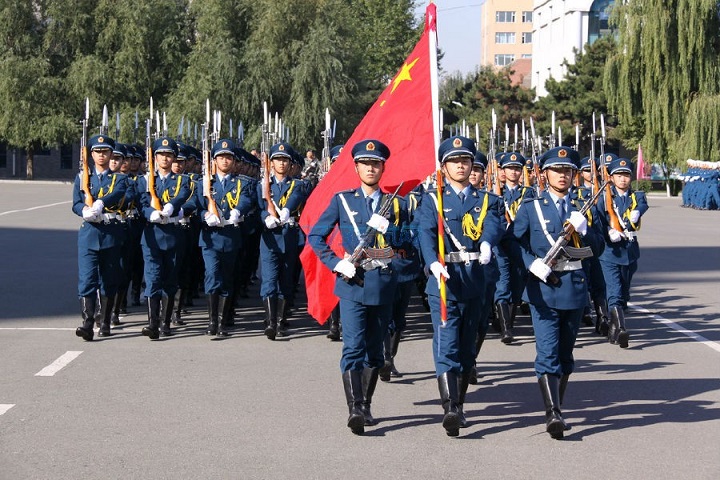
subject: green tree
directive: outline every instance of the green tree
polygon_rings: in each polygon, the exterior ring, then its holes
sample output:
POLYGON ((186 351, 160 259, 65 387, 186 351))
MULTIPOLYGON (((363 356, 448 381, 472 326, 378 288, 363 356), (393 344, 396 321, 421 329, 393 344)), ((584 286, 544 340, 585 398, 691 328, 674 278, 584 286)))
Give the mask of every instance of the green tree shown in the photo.
POLYGON ((612 20, 618 32, 618 48, 608 60, 604 82, 610 108, 617 113, 619 124, 640 128, 640 139, 630 135, 623 140, 633 148, 639 140, 647 157, 668 166, 678 165, 689 157, 720 161, 720 147, 717 143, 717 135, 720 130, 720 63, 720 24, 717 0, 645 0, 618 3, 612 14, 612 20))

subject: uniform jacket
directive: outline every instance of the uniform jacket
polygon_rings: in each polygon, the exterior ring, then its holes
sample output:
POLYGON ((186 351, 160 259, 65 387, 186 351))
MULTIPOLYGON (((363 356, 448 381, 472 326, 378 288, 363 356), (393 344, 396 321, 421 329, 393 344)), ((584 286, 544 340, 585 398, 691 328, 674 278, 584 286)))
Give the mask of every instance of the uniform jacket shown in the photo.
MULTIPOLYGON (((510 228, 515 241, 519 246, 525 266, 528 269, 535 259, 544 257, 552 245, 546 237, 535 204, 539 205, 549 235, 556 241, 564 229, 556 206, 548 191, 543 191, 537 199, 527 199, 510 228)), ((585 271, 581 268, 577 270, 561 272, 553 272, 560 280, 558 285, 545 284, 532 274, 528 276, 524 300, 532 304, 567 310, 581 308, 587 304, 587 280, 585 271)), ((586 235, 580 239, 583 246, 589 246, 597 257, 600 253, 604 244, 596 223, 588 227, 586 235)), ((570 194, 569 214, 582 208, 582 201, 575 195, 570 194)))
MULTIPOLYGON (((610 224, 609 216, 606 209, 605 196, 600 195, 597 205, 597 211, 599 216, 599 220, 604 226, 603 231, 605 242, 605 249, 600 258, 601 261, 623 265, 627 265, 637 261, 640 256, 639 244, 636 237, 633 241, 623 239, 614 243, 610 241, 607 230, 610 224)), ((641 223, 641 219, 637 224, 633 224, 629 218, 630 212, 634 209, 638 210, 642 216, 649 208, 645 192, 629 190, 627 196, 618 196, 614 186, 612 187, 613 199, 613 203, 621 221, 625 226, 625 231, 630 232, 636 232, 640 229, 641 223)))
MULTIPOLYGON (((297 250, 299 241, 299 227, 296 222, 294 225, 285 224, 269 230, 265 225, 265 218, 269 215, 267 201, 263 198, 262 179, 256 186, 257 202, 260 207, 260 215, 263 230, 262 239, 266 248, 279 253, 297 250)), ((281 181, 277 181, 276 177, 270 176, 270 195, 275 204, 277 209, 287 208, 292 218, 297 218, 301 208, 307 198, 305 182, 294 178, 287 177, 281 181)))
MULTIPOLYGON (((244 177, 232 174, 225 177, 225 187, 215 175, 211 181, 212 197, 215 201, 221 219, 229 220, 231 209, 237 209, 243 216, 248 214, 255 206, 255 198, 254 183, 244 177)), ((210 227, 203 221, 199 243, 201 247, 227 252, 241 248, 242 244, 242 223, 236 226, 232 225, 217 227, 210 227)), ((196 191, 196 199, 198 216, 202 220, 208 209, 208 200, 205 196, 203 183, 199 181, 196 191)))
MULTIPOLYGON (((467 252, 479 252, 481 242, 488 242, 492 247, 497 245, 505 231, 501 218, 504 213, 504 207, 501 198, 494 194, 479 190, 471 186, 467 197, 463 204, 453 189, 448 184, 443 190, 443 216, 451 232, 467 252), (475 226, 480 222, 484 203, 487 198, 487 206, 485 216, 482 220, 482 231, 479 238, 474 239, 463 233, 463 219, 467 217, 475 226)), ((464 263, 445 263, 450 277, 446 282, 447 300, 460 301, 485 295, 485 267, 476 260, 472 260, 468 266, 464 263)), ((437 195, 437 189, 430 189, 424 194, 416 217, 418 234, 421 252, 425 264, 429 266, 438 259, 438 214, 436 201, 432 197, 437 195)), ((428 295, 439 296, 439 286, 434 276, 430 275, 425 289, 428 295)), ((459 251, 447 232, 444 237, 445 253, 459 251)))
MULTIPOLYGON (((151 204, 152 197, 148 189, 147 176, 138 177, 137 189, 140 194, 140 203, 142 210, 142 215, 147 221, 143 231, 141 243, 150 248, 164 250, 176 248, 180 233, 178 224, 157 224, 149 221, 151 215, 154 210, 151 204)), ((180 210, 190 197, 191 192, 190 181, 187 176, 174 173, 170 173, 164 181, 155 173, 155 191, 162 206, 168 203, 173 205, 172 218, 177 218, 180 210)))
MULTIPOLYGON (((94 250, 100 250, 122 245, 126 237, 126 230, 124 225, 116 221, 108 223, 102 222, 87 222, 83 221, 78 234, 78 242, 79 248, 94 250)), ((124 203, 126 194, 128 190, 128 180, 126 175, 119 173, 106 173, 102 182, 97 174, 90 175, 90 192, 95 200, 102 199, 104 204, 103 213, 109 213, 117 209, 124 203)), ((82 218, 82 212, 85 205, 85 195, 81 187, 81 175, 79 174, 75 180, 73 190, 73 212, 82 218)))
MULTIPOLYGON (((308 236, 308 242, 324 265, 331 270, 335 267, 342 258, 335 254, 328 244, 328 239, 337 224, 342 241, 342 249, 350 256, 360 241, 350 219, 351 214, 362 236, 367 228, 366 224, 371 216, 367 210, 366 198, 361 188, 343 191, 334 195, 328 207, 320 217, 308 236), (350 212, 350 216, 342 203, 341 196, 347 202, 350 212)), ((377 268, 364 272, 362 267, 358 267, 358 274, 365 275, 362 286, 353 281, 347 282, 340 277, 336 280, 334 292, 338 297, 369 305, 385 305, 393 302, 398 276, 394 258, 386 268, 377 268)), ((385 217, 389 219, 389 228, 385 234, 375 238, 374 244, 369 246, 376 248, 390 245, 394 249, 402 248, 407 242, 407 213, 403 199, 396 198, 398 207, 393 206, 385 217)), ((390 194, 383 192, 381 199, 375 206, 375 212, 379 210, 380 206, 390 194)))

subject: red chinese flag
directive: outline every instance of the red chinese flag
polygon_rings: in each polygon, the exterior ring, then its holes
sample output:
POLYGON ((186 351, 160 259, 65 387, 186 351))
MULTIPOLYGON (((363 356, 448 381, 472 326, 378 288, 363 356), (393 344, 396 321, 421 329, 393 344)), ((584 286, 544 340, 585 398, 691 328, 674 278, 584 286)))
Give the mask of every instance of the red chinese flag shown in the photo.
MULTIPOLYGON (((356 128, 335 163, 310 196, 303 210, 300 222, 303 231, 308 234, 336 192, 359 187, 360 183, 351 153, 352 146, 365 139, 377 139, 386 144, 391 151, 381 182, 384 191, 394 191, 401 182, 405 182, 400 195, 406 194, 435 170, 437 118, 436 95, 437 86, 435 5, 431 3, 426 9, 426 25, 423 35, 396 75, 379 97, 356 128)), ((321 263, 310 246, 306 245, 300 257, 304 270, 309 314, 321 324, 325 322, 339 300, 333 293, 336 275, 321 263)), ((336 228, 328 239, 328 243, 341 258, 344 254, 339 233, 336 228)))

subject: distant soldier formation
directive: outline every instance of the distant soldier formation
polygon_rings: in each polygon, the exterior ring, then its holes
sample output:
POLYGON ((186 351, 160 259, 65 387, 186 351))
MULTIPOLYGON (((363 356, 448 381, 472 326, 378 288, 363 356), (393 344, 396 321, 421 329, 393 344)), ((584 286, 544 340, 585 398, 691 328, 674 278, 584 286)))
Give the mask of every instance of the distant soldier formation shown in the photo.
POLYGON ((716 210, 720 209, 720 162, 711 162, 688 159, 687 162, 688 169, 684 176, 679 177, 684 183, 682 194, 683 206, 704 210, 716 210))
POLYGON ((591 155, 581 160, 576 147, 556 145, 554 134, 544 139, 523 129, 521 142, 498 141, 495 112, 487 155, 480 150, 480 139, 471 140, 468 131, 458 131, 441 142, 437 152, 438 170, 422 183, 387 192, 379 187, 385 168, 393 168, 392 151, 381 138, 366 138, 350 146, 358 187, 337 192, 307 236, 300 228, 303 206, 340 154, 343 145, 332 145, 334 134, 326 114, 323 151, 319 160, 309 148, 304 159, 288 141, 290 132, 275 118, 275 130, 265 107, 261 149, 244 151, 242 131, 222 137, 220 112, 211 113, 208 101, 199 145, 192 145, 182 126, 172 139, 151 105, 144 146, 121 143, 110 137, 105 113, 99 133, 88 138, 88 107, 83 121, 82 162, 73 190, 73 211, 83 219, 78 236, 79 296, 82 321, 75 334, 87 341, 112 335, 129 306, 147 305, 147 321, 141 333, 153 341, 186 327, 183 315, 202 291, 208 312, 204 333, 214 340, 231 336, 239 317, 235 309, 238 299, 248 297, 250 284, 259 282, 259 301, 265 312, 262 334, 270 340, 293 334, 289 322, 301 277, 300 252, 310 247, 325 266, 336 274, 334 294, 341 300, 328 320, 328 339, 343 342, 340 370, 349 413, 347 426, 355 435, 378 423, 370 409, 378 381, 389 382, 402 375, 396 364, 411 299, 419 295, 433 326, 432 351, 445 432, 454 438, 468 425, 464 403, 469 386, 478 383, 477 360, 491 325, 504 345, 515 342, 515 319, 521 309, 530 313, 536 346, 535 371, 545 408, 547 434, 559 440, 570 427, 560 412, 574 366, 573 349, 581 323, 590 326, 611 344, 627 348, 630 335, 625 316, 639 256, 638 233, 648 205, 644 193, 630 189, 631 161, 604 151, 604 137, 591 136, 591 155), (335 230, 339 233, 343 252, 333 249, 329 239, 335 230))

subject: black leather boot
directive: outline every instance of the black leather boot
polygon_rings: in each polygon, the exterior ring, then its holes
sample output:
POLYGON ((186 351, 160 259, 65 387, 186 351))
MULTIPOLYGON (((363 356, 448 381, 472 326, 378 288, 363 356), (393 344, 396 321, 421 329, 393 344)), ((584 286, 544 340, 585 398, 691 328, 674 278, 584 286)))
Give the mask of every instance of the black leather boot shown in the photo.
POLYGON ((593 326, 594 324, 591 313, 589 305, 586 305, 583 310, 582 323, 587 326, 593 326))
POLYGON ((275 340, 277 334, 278 322, 277 324, 278 314, 277 308, 278 306, 278 297, 266 297, 264 300, 266 312, 266 327, 264 332, 268 339, 275 340))
POLYGON ((149 326, 142 328, 142 334, 148 337, 152 340, 155 340, 159 338, 159 329, 161 310, 161 299, 160 295, 155 297, 150 297, 147 299, 148 305, 148 318, 149 326))
POLYGON ((514 340, 510 305, 505 302, 497 302, 496 307, 496 313, 498 317, 498 321, 501 327, 501 341, 506 344, 512 343, 514 340))
POLYGON ((460 416, 458 409, 459 394, 458 385, 458 378, 456 374, 452 372, 446 372, 437 377, 440 396, 444 412, 444 415, 442 424, 445 429, 448 436, 459 436, 460 416))
POLYGON ((458 412, 460 419, 459 424, 460 428, 467 428, 468 424, 464 412, 464 402, 469 385, 470 373, 463 373, 458 379, 458 412))
POLYGON ((233 304, 231 297, 226 297, 220 296, 219 299, 218 309, 220 316, 219 329, 218 327, 217 336, 220 337, 226 337, 230 336, 230 328, 233 304))
POLYGON ((208 322, 208 326, 205 333, 208 335, 215 336, 218 331, 219 305, 219 293, 207 294, 208 314, 209 317, 208 322))
POLYGON ((124 302, 127 296, 127 290, 121 290, 116 294, 113 304, 113 311, 110 320, 111 326, 117 326, 121 324, 119 317, 121 312, 125 313, 124 302))
MULTIPOLYGON (((478 383, 478 379, 482 376, 478 374, 476 365, 474 365, 469 373, 469 384, 475 385, 478 383)), ((477 358, 484 342, 485 336, 479 332, 476 336, 476 343, 475 345, 476 349, 475 358, 477 358)))
MULTIPOLYGON (((562 405, 570 374, 565 374, 560 378, 559 387, 559 399, 560 405, 562 405)), ((571 429, 571 426, 563 419, 564 424, 564 428, 566 431, 571 429)))
POLYGON ((346 399, 349 411, 349 415, 347 425, 355 435, 359 435, 364 433, 365 417, 362 411, 362 406, 364 399, 362 389, 362 372, 355 370, 349 370, 344 372, 342 376, 346 399))
POLYGON ((609 331, 609 317, 607 301, 603 298, 598 299, 594 299, 593 303, 596 316, 595 327, 595 332, 605 337, 608 337, 609 331))
POLYGON ((383 366, 379 370, 379 376, 380 380, 384 382, 388 382, 391 380, 392 360, 392 341, 390 333, 386 332, 385 336, 383 339, 383 350, 384 362, 383 366))
POLYGON ((364 425, 369 426, 377 425, 377 421, 373 417, 371 413, 371 403, 377 383, 379 375, 379 368, 363 368, 362 375, 363 400, 361 410, 364 416, 364 425))
POLYGON ((329 331, 326 337, 333 341, 339 341, 341 337, 340 334, 340 320, 339 305, 332 310, 330 317, 329 324, 329 331))
POLYGON ((624 312, 622 307, 616 306, 610 307, 610 313, 611 323, 609 333, 609 339, 610 343, 619 345, 622 348, 627 348, 629 344, 629 334, 626 329, 625 324, 624 312))
POLYGON ((277 298, 277 310, 279 318, 276 335, 280 337, 284 337, 288 335, 288 328, 289 326, 287 318, 287 314, 288 306, 287 302, 285 298, 277 298))
POLYGON ((101 295, 100 299, 102 316, 100 328, 98 334, 99 337, 109 337, 111 334, 111 318, 115 303, 115 295, 109 296, 103 296, 101 295))
POLYGON ((80 298, 81 310, 81 314, 83 321, 82 325, 76 329, 76 336, 80 337, 87 341, 93 341, 94 332, 93 328, 95 319, 94 317, 96 308, 96 295, 92 293, 92 295, 80 298))
POLYGON ((185 300, 185 290, 179 288, 175 295, 175 305, 171 320, 173 325, 185 325, 185 323, 182 319, 182 310, 184 306, 185 300))
POLYGON ((162 311, 161 315, 162 323, 160 327, 160 335, 164 337, 170 336, 172 335, 171 326, 173 314, 175 299, 175 295, 171 296, 173 297, 163 296, 161 303, 162 307, 162 311))
POLYGON ((391 336, 391 351, 392 355, 391 360, 391 372, 390 370, 391 377, 402 378, 403 375, 397 370, 395 365, 394 360, 398 352, 402 332, 396 330, 391 336))
POLYGON ((545 374, 540 377, 538 381, 545 406, 546 422, 546 430, 553 439, 563 439, 566 424, 561 415, 560 404, 560 395, 559 378, 552 375, 545 374))

